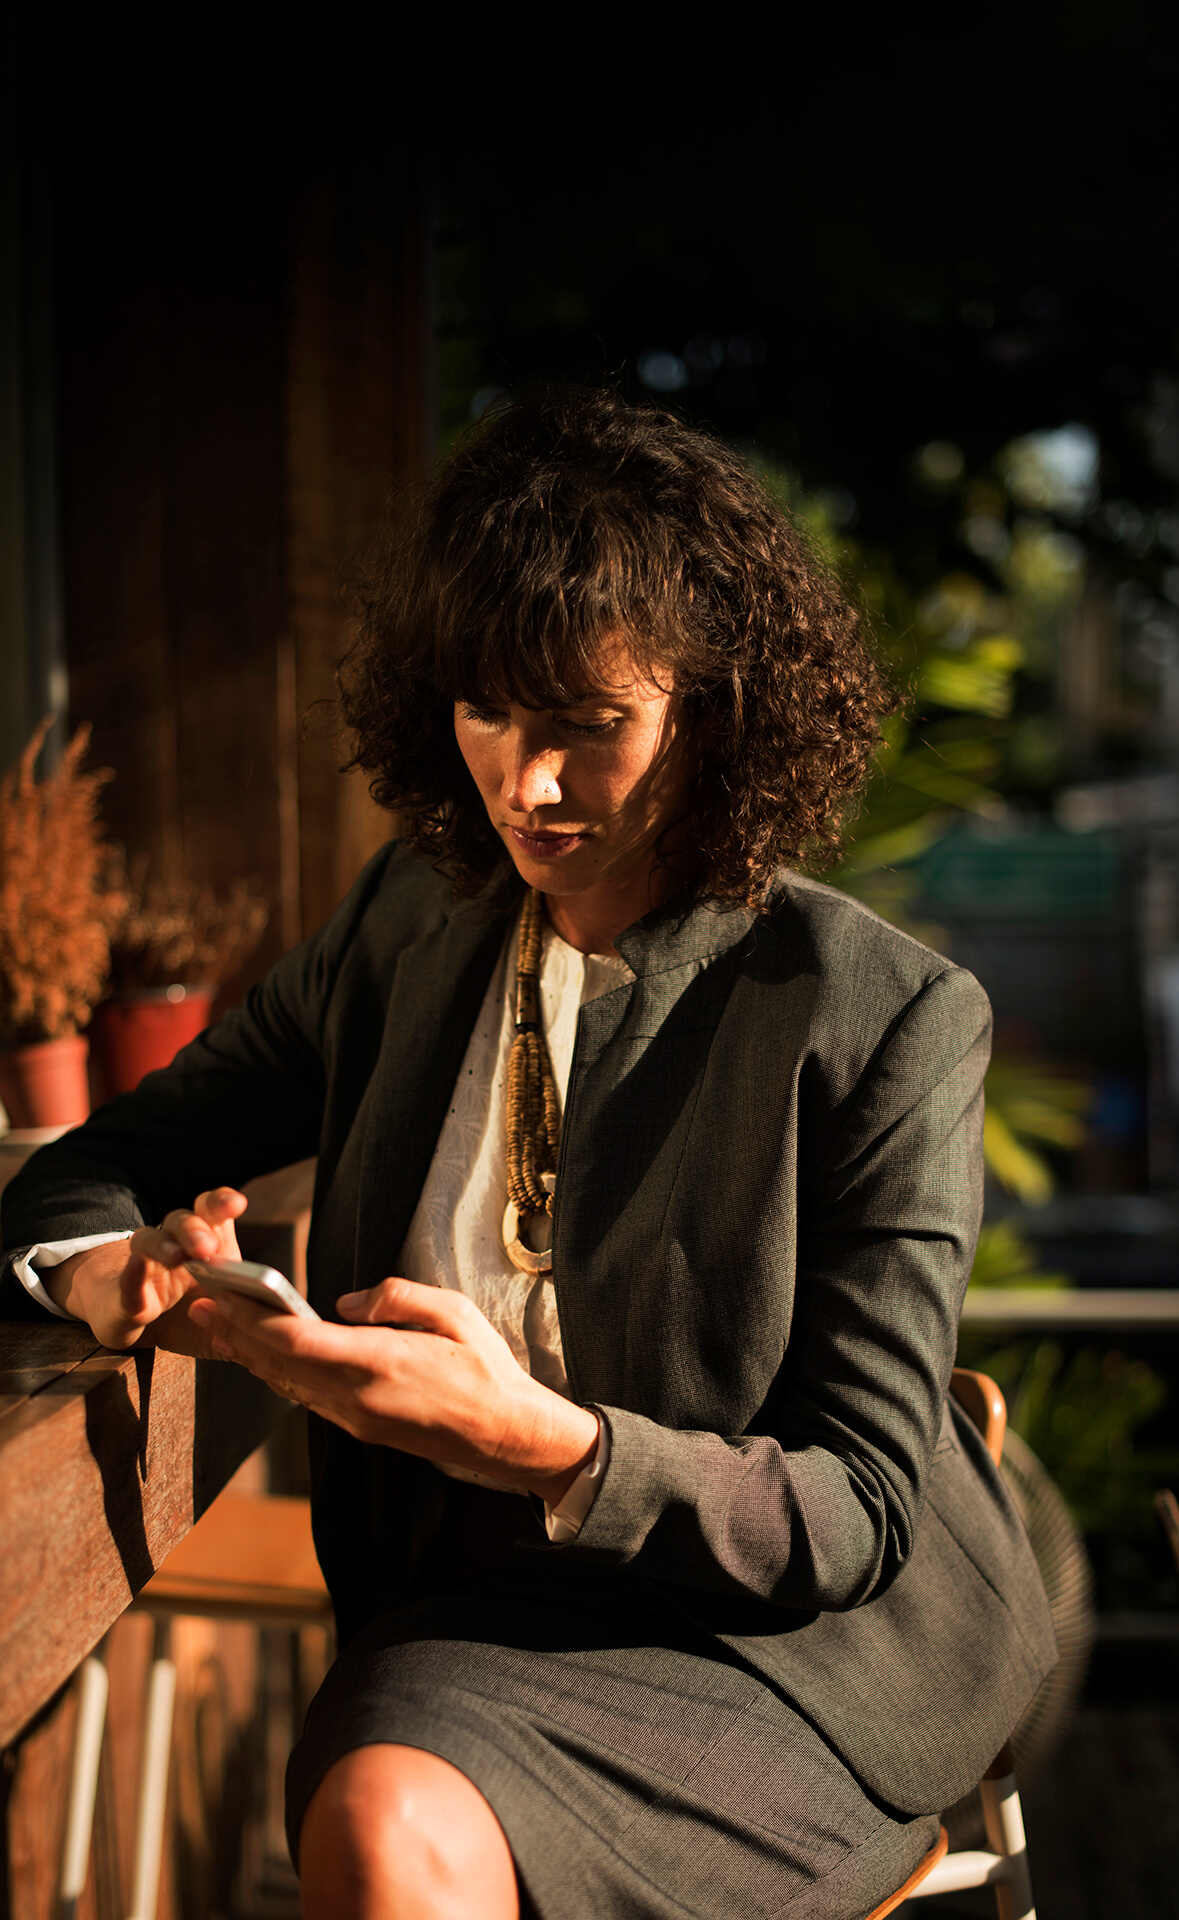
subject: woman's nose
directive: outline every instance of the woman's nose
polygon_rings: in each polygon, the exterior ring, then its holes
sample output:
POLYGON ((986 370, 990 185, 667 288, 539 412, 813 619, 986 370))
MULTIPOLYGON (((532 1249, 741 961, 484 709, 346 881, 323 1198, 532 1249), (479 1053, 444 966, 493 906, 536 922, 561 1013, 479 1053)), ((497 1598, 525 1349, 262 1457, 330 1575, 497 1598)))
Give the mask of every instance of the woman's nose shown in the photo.
POLYGON ((561 790, 558 774, 559 756, 551 751, 520 754, 514 757, 505 775, 504 799, 516 812, 528 813, 539 807, 560 802, 561 790))

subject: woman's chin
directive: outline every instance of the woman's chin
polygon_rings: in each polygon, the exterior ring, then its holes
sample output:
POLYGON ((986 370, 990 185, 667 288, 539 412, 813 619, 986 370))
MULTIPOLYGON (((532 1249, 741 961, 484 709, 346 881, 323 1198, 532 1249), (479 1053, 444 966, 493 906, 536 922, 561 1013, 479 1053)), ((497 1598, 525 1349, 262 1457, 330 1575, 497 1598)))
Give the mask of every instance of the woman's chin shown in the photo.
POLYGON ((582 891, 594 885, 600 876, 600 862, 592 842, 583 836, 572 838, 571 844, 559 851, 533 851, 519 845, 514 835, 508 835, 507 849, 518 874, 526 884, 543 892, 561 893, 582 891))

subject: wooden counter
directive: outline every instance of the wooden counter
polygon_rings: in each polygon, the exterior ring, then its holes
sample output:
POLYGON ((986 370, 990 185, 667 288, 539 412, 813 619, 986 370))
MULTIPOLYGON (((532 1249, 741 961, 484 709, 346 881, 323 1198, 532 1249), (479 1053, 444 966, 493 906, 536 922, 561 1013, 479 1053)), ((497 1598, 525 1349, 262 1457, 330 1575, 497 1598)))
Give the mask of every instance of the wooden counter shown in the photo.
POLYGON ((244 1460, 292 1409, 241 1369, 153 1350, 129 1357, 101 1349, 86 1328, 8 1323, 0 1328, 0 1529, 4 1567, 0 1596, 0 1744, 6 1746, 70 1675, 244 1460))
MULTIPOLYGON (((0 1667, 0 1747, 8 1746, 66 1680, 242 1463, 289 1416, 292 1407, 239 1367, 152 1350, 130 1355, 103 1350, 86 1327, 46 1318, 43 1322, 0 1322, 0 1667)), ((305 1285, 302 1269, 308 1172, 302 1167, 282 1186, 278 1175, 251 1195, 252 1222, 241 1236, 246 1257, 266 1259, 305 1285)))

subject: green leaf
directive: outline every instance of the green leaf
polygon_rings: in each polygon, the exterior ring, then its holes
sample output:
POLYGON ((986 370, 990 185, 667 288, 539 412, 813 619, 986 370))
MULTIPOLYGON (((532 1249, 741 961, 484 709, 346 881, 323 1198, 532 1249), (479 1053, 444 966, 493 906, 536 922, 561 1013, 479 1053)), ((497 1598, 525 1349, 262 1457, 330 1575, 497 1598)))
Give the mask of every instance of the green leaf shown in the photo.
POLYGON ((940 764, 932 752, 906 754, 893 773, 893 780, 929 796, 940 804, 952 806, 962 811, 972 811, 986 815, 995 813, 998 803, 994 791, 981 783, 968 779, 945 764, 940 764))
POLYGON ((981 713, 994 718, 1008 718, 1015 698, 1012 674, 993 664, 965 653, 961 655, 934 654, 923 662, 917 675, 917 695, 946 707, 981 713))
POLYGON ((847 860, 833 878, 836 885, 843 885, 843 876, 851 877, 915 859, 945 833, 948 823, 942 815, 926 813, 919 818, 890 830, 854 839, 850 846, 847 860))
POLYGON ((1057 1292, 1071 1285, 1069 1277, 1061 1272, 1039 1270, 1037 1251, 1012 1223, 1006 1220, 984 1224, 981 1230, 970 1280, 971 1288, 1032 1287, 1057 1292))
POLYGON ((988 1107, 984 1119, 984 1151, 987 1164, 1006 1189, 1028 1205, 1041 1205, 1050 1198, 1054 1185, 1052 1172, 1041 1156, 1020 1142, 1001 1113, 988 1107))

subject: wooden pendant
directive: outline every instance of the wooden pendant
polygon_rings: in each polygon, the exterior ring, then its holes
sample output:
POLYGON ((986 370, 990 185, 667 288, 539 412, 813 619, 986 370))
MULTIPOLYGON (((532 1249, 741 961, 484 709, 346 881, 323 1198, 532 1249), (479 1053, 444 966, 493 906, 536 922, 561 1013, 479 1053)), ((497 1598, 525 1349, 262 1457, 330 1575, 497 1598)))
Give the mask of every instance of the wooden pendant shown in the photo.
MULTIPOLYGON (((534 1275, 550 1275, 552 1270, 552 1248, 537 1253, 523 1243, 519 1233, 520 1211, 509 1198, 504 1214, 501 1232, 505 1250, 513 1265, 520 1271, 534 1275)), ((541 1174, 541 1184, 550 1196, 555 1190, 555 1176, 550 1173, 541 1174)))

